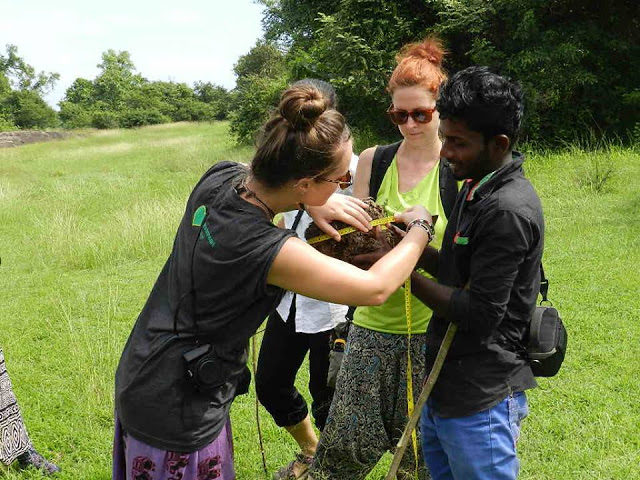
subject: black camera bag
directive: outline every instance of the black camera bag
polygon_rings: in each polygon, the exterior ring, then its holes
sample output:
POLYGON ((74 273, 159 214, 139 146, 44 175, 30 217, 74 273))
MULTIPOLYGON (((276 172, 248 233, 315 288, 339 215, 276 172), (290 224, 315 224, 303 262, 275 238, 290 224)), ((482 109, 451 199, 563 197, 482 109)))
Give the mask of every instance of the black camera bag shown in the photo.
POLYGON ((527 353, 533 374, 539 377, 551 377, 557 374, 563 362, 566 353, 568 337, 566 330, 558 312, 547 298, 549 283, 545 276, 542 265, 540 266, 541 276, 540 292, 542 297, 540 305, 536 307, 530 321, 529 332, 529 337, 527 345, 527 353))

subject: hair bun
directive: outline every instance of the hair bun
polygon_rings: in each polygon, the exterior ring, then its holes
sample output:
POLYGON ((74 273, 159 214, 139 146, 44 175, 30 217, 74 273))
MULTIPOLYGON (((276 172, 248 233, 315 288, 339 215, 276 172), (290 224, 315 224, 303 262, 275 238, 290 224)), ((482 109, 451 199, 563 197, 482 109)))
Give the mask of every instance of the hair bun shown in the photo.
POLYGON ((420 43, 413 43, 405 46, 396 57, 398 63, 407 58, 412 57, 427 60, 436 66, 441 67, 445 52, 442 42, 435 37, 428 37, 420 43))
POLYGON ((316 87, 309 85, 300 85, 288 89, 282 95, 279 107, 279 111, 281 116, 286 119, 295 130, 307 130, 311 128, 315 122, 327 109, 329 105, 329 101, 316 87))

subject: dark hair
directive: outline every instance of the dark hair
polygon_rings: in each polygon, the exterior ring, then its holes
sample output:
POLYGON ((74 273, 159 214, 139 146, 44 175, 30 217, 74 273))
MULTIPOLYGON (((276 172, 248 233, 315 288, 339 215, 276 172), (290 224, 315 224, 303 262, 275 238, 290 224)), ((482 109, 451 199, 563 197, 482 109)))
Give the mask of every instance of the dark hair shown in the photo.
POLYGON ((446 80, 447 76, 442 66, 443 59, 446 53, 441 40, 435 36, 429 36, 421 42, 408 44, 404 46, 396 56, 397 65, 388 83, 387 90, 392 94, 398 88, 404 87, 421 86, 437 95, 441 83, 446 80))
POLYGON ((330 108, 337 109, 337 95, 335 90, 333 86, 329 83, 323 80, 318 79, 314 78, 304 78, 293 83, 290 87, 294 87, 308 85, 317 88, 320 92, 328 101, 328 107, 330 108))
POLYGON ((277 188, 292 180, 319 175, 332 169, 336 161, 336 152, 342 144, 350 138, 350 131, 343 116, 331 106, 331 100, 325 96, 319 88, 308 82, 303 84, 293 85, 283 92, 277 111, 264 127, 256 152, 251 164, 251 174, 269 188, 277 188))
POLYGON ((449 118, 464 122, 469 129, 483 134, 486 141, 494 136, 503 134, 509 137, 512 146, 516 142, 519 132, 523 115, 523 93, 520 85, 492 72, 486 66, 472 66, 458 72, 441 87, 436 106, 441 119, 449 118))

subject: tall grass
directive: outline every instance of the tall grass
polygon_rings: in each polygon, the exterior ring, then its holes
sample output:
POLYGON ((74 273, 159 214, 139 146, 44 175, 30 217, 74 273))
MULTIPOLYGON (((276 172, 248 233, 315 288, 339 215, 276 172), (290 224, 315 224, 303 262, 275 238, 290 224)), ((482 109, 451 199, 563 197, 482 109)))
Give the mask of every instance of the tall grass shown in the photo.
MULTIPOLYGON (((0 150, 0 289, 0 342, 33 443, 64 468, 60 479, 109 479, 113 415, 113 374, 127 336, 168 253, 190 189, 207 167, 220 160, 248 160, 252 149, 236 147, 229 138, 226 123, 165 125, 130 131, 112 131, 61 141, 0 150)), ((520 444, 523 479, 638 479, 640 408, 636 395, 640 337, 638 288, 640 185, 640 150, 609 144, 592 151, 574 145, 557 152, 530 149, 526 169, 543 201, 547 226, 544 266, 551 281, 550 297, 563 316, 570 334, 569 355, 558 377, 540 380, 540 387, 529 394, 531 415, 524 423, 520 444), (599 179, 602 166, 612 170, 600 188, 593 188, 586 179, 599 179)), ((254 419, 254 396, 239 397, 232 409, 238 479, 264 479, 254 419)), ((271 471, 293 459, 294 442, 261 410, 268 465, 271 471)), ((0 468, 0 475, 12 480, 41 478, 37 472, 0 468)), ((386 457, 368 478, 381 479, 390 459, 386 457)), ((298 383, 303 392, 308 379, 302 371, 298 383)))

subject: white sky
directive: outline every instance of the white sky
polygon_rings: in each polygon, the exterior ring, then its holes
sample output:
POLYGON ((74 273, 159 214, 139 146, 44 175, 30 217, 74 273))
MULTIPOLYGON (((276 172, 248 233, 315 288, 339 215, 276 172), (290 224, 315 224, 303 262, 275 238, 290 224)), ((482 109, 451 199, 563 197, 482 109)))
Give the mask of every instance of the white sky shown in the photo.
POLYGON ((0 0, 0 54, 6 55, 6 43, 18 46, 18 55, 38 71, 58 72, 61 76, 54 91, 44 98, 56 109, 66 90, 77 77, 93 80, 98 74, 97 64, 101 62, 101 53, 109 49, 128 51, 138 73, 150 80, 185 82, 191 86, 196 81, 209 81, 230 89, 236 85, 232 69, 239 56, 248 52, 262 34, 261 19, 263 7, 252 0, 182 0, 178 1, 156 0, 0 0))

